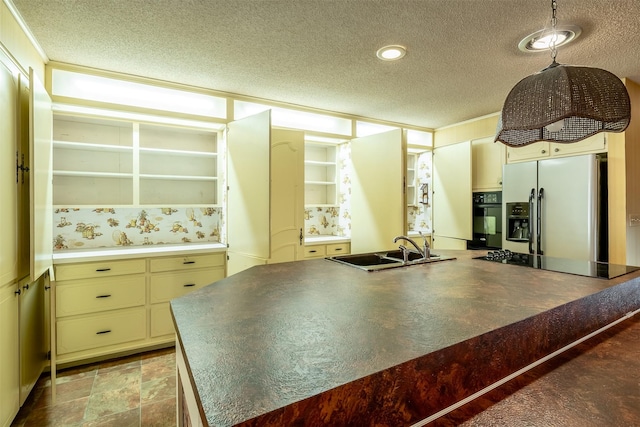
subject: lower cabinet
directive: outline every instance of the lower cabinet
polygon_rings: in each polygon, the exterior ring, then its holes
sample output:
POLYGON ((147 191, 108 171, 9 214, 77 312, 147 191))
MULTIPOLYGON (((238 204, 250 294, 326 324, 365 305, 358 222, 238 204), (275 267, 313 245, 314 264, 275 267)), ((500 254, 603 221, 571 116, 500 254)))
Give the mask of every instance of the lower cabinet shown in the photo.
POLYGON ((320 258, 329 256, 333 256, 341 254, 350 254, 350 243, 336 243, 332 244, 323 244, 305 245, 305 259, 320 258))
POLYGON ((96 261, 56 265, 55 299, 56 339, 56 364, 62 364, 86 360, 116 353, 134 351, 176 341, 169 305, 170 300, 207 285, 225 277, 226 252, 216 252, 207 254, 164 256, 123 260, 96 261))
MULTIPOLYGON (((179 297, 213 282, 224 278, 224 255, 208 255, 207 258, 199 258, 200 264, 208 263, 209 267, 189 270, 193 264, 178 264, 173 267, 176 271, 155 274, 153 262, 151 267, 152 271, 150 278, 150 301, 151 305, 150 318, 150 334, 152 338, 170 334, 174 336, 175 332, 169 304, 170 300, 179 297)), ((162 272, 168 264, 160 263, 154 266, 162 272)))
POLYGON ((19 314, 18 309, 19 305, 18 292, 20 286, 16 284, 0 287, 0 403, 0 427, 8 427, 18 412, 20 405, 19 399, 20 394, 19 334, 18 322, 19 314))

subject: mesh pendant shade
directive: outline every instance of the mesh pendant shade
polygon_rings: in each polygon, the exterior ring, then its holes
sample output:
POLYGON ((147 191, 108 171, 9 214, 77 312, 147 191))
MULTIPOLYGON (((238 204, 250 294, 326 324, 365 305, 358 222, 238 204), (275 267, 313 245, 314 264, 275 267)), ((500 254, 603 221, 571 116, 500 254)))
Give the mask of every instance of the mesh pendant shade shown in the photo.
POLYGON ((511 91, 505 101, 499 123, 495 140, 510 146, 520 146, 543 140, 562 143, 570 143, 579 141, 599 132, 623 132, 630 122, 630 100, 626 88, 621 80, 610 72, 596 68, 567 66, 558 64, 554 61, 549 67, 520 81, 511 91))

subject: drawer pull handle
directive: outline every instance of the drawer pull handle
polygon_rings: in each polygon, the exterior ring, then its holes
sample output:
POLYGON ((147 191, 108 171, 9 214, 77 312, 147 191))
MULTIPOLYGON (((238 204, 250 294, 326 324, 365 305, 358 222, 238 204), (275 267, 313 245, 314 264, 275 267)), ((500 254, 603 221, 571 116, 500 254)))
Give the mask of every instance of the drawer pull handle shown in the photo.
POLYGON ((111 330, 103 330, 105 331, 100 331, 96 332, 97 335, 106 334, 111 332, 111 330))
POLYGON ((191 283, 189 284, 185 284, 182 286, 187 287, 194 287, 195 285, 195 283, 191 283))
POLYGON ((111 297, 111 294, 107 294, 103 295, 99 295, 95 297, 98 299, 103 298, 105 298, 111 297))
POLYGON ((335 248, 335 251, 340 251, 343 249, 341 248, 335 248))
POLYGON ((96 272, 106 272, 112 270, 109 268, 103 268, 99 269, 96 269, 96 272))
POLYGON ((308 252, 312 253, 316 253, 318 251, 316 250, 311 250, 308 252))
POLYGON ((195 261, 184 261, 183 264, 195 264, 195 261))

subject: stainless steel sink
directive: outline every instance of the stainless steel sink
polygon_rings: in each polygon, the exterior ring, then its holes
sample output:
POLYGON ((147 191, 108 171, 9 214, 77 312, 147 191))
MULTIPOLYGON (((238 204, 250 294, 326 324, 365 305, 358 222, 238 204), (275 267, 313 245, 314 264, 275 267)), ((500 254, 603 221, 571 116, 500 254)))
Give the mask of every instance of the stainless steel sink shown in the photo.
POLYGON ((368 271, 374 271, 425 264, 448 260, 454 260, 456 257, 449 257, 432 254, 429 259, 421 259, 421 255, 416 253, 410 252, 408 262, 404 263, 402 251, 398 250, 397 251, 377 252, 371 253, 343 255, 328 257, 326 259, 363 270, 368 271))

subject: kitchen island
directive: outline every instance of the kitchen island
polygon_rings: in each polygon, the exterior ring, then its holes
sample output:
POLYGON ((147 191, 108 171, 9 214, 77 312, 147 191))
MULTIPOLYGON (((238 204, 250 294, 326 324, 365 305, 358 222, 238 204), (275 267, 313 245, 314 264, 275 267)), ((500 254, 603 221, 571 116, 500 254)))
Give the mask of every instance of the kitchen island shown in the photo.
POLYGON ((182 419, 194 425, 409 425, 434 418, 478 392, 531 365, 570 344, 640 309, 640 271, 606 280, 476 260, 477 252, 457 251, 443 254, 457 256, 455 260, 370 273, 322 259, 254 267, 170 302, 178 336, 179 395, 184 397, 178 410, 186 409, 182 419))

